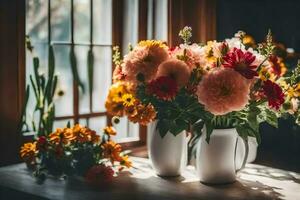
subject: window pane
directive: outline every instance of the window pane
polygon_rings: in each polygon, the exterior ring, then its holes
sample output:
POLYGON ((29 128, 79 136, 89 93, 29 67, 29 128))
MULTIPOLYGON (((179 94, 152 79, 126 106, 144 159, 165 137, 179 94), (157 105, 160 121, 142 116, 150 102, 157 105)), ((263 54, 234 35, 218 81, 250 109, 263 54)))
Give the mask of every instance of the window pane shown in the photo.
POLYGON ((134 45, 138 42, 138 0, 124 0, 124 9, 123 28, 124 28, 123 35, 123 52, 124 54, 128 52, 128 48, 127 47, 130 42, 133 46, 134 45))
POLYGON ((89 128, 96 131, 98 134, 102 133, 103 128, 106 126, 106 116, 100 116, 102 117, 98 117, 90 118, 89 121, 89 128))
POLYGON ((105 110, 105 106, 104 108, 105 101, 109 88, 111 84, 112 68, 112 62, 111 58, 112 54, 111 47, 94 47, 94 55, 95 57, 94 62, 95 60, 94 67, 94 81, 93 102, 93 112, 104 112, 105 110))
POLYGON ((125 117, 121 117, 120 119, 120 123, 115 126, 117 133, 117 134, 114 138, 114 139, 127 138, 128 136, 128 119, 125 117))
POLYGON ((74 0, 74 38, 75 42, 89 42, 90 38, 90 0, 74 0))
POLYGON ((71 20, 70 15, 70 11, 71 1, 69 0, 51 0, 51 22, 52 28, 51 26, 52 41, 69 41, 70 39, 70 22, 71 20))
POLYGON ((80 125, 88 127, 88 119, 84 118, 80 118, 82 119, 79 119, 79 123, 80 125))
POLYGON ((112 44, 112 0, 104 0, 106 1, 100 0, 96 0, 98 1, 94 1, 93 8, 93 21, 94 19, 93 26, 94 24, 93 31, 94 29, 93 35, 94 39, 94 43, 99 44, 112 44))
POLYGON ((54 47, 55 59, 56 68, 56 72, 59 76, 58 88, 62 90, 64 92, 64 96, 63 96, 56 101, 56 116, 74 115, 73 114, 73 79, 69 58, 70 47, 65 45, 55 45, 54 47))
POLYGON ((48 17, 48 1, 42 0, 26 0, 26 34, 30 36, 32 41, 46 42, 48 38, 48 31, 47 26, 48 20, 47 15, 48 17))
POLYGON ((129 129, 127 135, 127 137, 139 138, 139 125, 138 123, 134 123, 130 122, 128 123, 129 129))
POLYGON ((89 93, 88 76, 87 69, 88 71, 87 64, 87 59, 89 47, 85 46, 76 46, 75 48, 75 52, 77 60, 77 64, 79 75, 80 78, 85 87, 85 91, 84 93, 80 92, 79 97, 79 113, 81 114, 90 113, 89 105, 89 93))
POLYGON ((58 128, 65 128, 67 125, 69 121, 72 127, 74 124, 74 123, 73 119, 68 119, 66 120, 58 120, 54 122, 54 124, 53 128, 54 126, 53 130, 56 130, 58 128))
POLYGON ((168 6, 168 0, 156 0, 155 3, 155 37, 154 39, 162 40, 163 41, 167 41, 168 24, 167 20, 168 6))

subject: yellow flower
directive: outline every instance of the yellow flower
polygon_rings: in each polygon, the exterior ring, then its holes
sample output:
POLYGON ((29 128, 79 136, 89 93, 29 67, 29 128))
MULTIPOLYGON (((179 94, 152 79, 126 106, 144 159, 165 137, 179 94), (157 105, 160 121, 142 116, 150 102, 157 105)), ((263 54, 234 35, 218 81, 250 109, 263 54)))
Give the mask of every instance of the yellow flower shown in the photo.
POLYGON ((103 130, 105 134, 110 135, 116 135, 117 133, 114 127, 110 126, 106 126, 103 130))
POLYGON ((145 47, 151 47, 156 46, 162 48, 167 48, 166 44, 161 41, 157 40, 143 40, 139 42, 138 45, 138 46, 145 47))
POLYGON ((270 80, 274 82, 276 78, 276 76, 272 73, 269 72, 268 68, 264 67, 262 67, 258 74, 259 74, 259 78, 263 81, 270 80))
POLYGON ((132 163, 129 159, 128 155, 124 155, 126 156, 123 156, 121 162, 120 160, 120 164, 126 166, 128 168, 132 167, 132 163))
POLYGON ((289 98, 295 98, 300 97, 300 83, 296 84, 298 85, 293 86, 289 86, 287 90, 287 94, 289 98))
POLYGON ((133 95, 131 94, 127 94, 129 93, 125 94, 122 96, 123 105, 126 107, 133 106, 135 102, 135 99, 133 95))
POLYGON ((205 46, 206 59, 207 59, 209 63, 213 63, 217 61, 217 59, 214 55, 213 45, 215 44, 215 41, 208 41, 206 47, 205 46))
POLYGON ((32 143, 26 143, 21 147, 20 154, 21 157, 26 163, 31 164, 35 162, 35 158, 37 151, 36 146, 36 142, 32 143))
POLYGON ((110 88, 109 93, 106 99, 105 106, 109 114, 117 116, 123 116, 124 114, 124 108, 122 96, 125 94, 131 93, 133 92, 132 85, 127 83, 121 82, 115 82, 110 88))
POLYGON ((256 45, 256 43, 253 37, 249 35, 245 35, 243 38, 242 43, 247 46, 250 47, 255 47, 256 45))

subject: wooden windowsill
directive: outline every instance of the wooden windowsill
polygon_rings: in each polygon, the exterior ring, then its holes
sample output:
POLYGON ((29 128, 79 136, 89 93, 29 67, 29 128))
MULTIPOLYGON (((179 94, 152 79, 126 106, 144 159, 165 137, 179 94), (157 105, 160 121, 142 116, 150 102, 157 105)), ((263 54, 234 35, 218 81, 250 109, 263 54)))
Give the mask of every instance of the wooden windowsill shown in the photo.
POLYGON ((188 166, 179 177, 167 178, 157 176, 150 166, 150 162, 148 159, 131 157, 133 164, 133 168, 121 172, 118 177, 114 178, 112 184, 105 187, 93 188, 84 183, 83 178, 70 178, 66 180, 61 180, 49 177, 43 184, 38 184, 30 171, 27 170, 24 163, 0 168, 0 199, 23 199, 29 197, 25 199, 70 199, 74 200, 89 199, 125 199, 149 200, 153 199, 174 200, 182 200, 203 199, 207 200, 218 199, 252 200, 283 199, 299 199, 300 189, 300 175, 294 172, 281 170, 256 164, 248 164, 247 167, 238 174, 238 178, 235 183, 223 185, 205 185, 200 182, 196 174, 194 167, 188 166))

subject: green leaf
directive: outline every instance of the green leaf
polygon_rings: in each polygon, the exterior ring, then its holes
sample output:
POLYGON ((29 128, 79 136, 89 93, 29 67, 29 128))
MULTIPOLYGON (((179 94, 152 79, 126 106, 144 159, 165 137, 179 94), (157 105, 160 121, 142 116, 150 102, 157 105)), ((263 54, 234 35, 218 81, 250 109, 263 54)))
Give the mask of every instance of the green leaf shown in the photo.
POLYGON ((214 129, 214 127, 211 122, 207 122, 205 123, 206 133, 206 142, 209 143, 210 139, 210 137, 214 129))
POLYGON ((156 130, 157 128, 159 132, 159 133, 162 138, 167 134, 169 130, 169 126, 168 121, 164 120, 159 120, 157 124, 156 130))
POLYGON ((39 58, 35 57, 34 56, 33 61, 34 73, 36 84, 37 90, 40 91, 40 81, 39 77, 40 78, 38 70, 39 68, 39 58))
POLYGON ((48 49, 49 54, 48 63, 48 80, 46 86, 45 95, 48 102, 49 105, 52 101, 53 95, 52 91, 57 87, 53 84, 54 80, 55 64, 55 59, 53 47, 50 45, 48 49))
POLYGON ((32 75, 29 76, 31 84, 31 85, 33 89, 35 96, 37 102, 38 100, 38 94, 37 87, 34 82, 32 75))
POLYGON ((55 59, 53 47, 54 46, 50 45, 48 51, 49 55, 48 62, 48 76, 49 80, 52 80, 54 75, 55 69, 55 59))
POLYGON ((70 121, 68 121, 66 126, 67 128, 71 128, 71 125, 70 121))
MULTIPOLYGON (((58 80, 58 76, 56 74, 54 77, 52 89, 51 94, 52 99, 51 97, 52 100, 55 94, 56 89, 58 80)), ((49 102, 49 103, 53 103, 51 102, 53 101, 49 102)))
POLYGON ((82 89, 83 93, 85 90, 84 86, 80 79, 78 72, 77 63, 77 61, 74 48, 73 46, 70 51, 70 60, 71 68, 74 80, 75 80, 75 83, 82 89))
POLYGON ((266 122, 276 128, 278 128, 278 119, 276 115, 277 114, 272 111, 268 109, 265 110, 266 114, 266 122))
POLYGON ((93 86, 94 78, 93 80, 94 68, 94 59, 93 50, 91 47, 90 50, 88 52, 87 67, 88 65, 88 75, 89 91, 89 96, 91 102, 92 100, 93 86))

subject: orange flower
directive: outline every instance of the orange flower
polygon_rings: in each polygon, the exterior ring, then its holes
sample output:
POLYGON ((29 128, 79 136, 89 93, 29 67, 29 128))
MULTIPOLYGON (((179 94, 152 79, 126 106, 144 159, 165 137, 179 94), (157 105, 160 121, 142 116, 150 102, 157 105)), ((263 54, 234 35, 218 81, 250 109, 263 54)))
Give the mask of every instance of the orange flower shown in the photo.
POLYGON ((110 135, 116 135, 117 133, 114 127, 110 126, 108 126, 103 129, 103 130, 105 134, 110 135))
POLYGON ((277 76, 278 77, 280 77, 284 75, 287 71, 286 65, 284 63, 282 59, 283 58, 280 58, 274 55, 271 55, 269 59, 269 64, 270 62, 271 66, 270 72, 277 76))
POLYGON ((37 152, 36 146, 36 142, 32 143, 26 143, 21 147, 20 154, 21 157, 26 163, 31 164, 35 163, 35 157, 38 151, 37 152))
POLYGON ((65 128, 63 133, 62 142, 65 144, 69 144, 73 142, 74 140, 75 142, 76 137, 73 132, 73 130, 69 128, 65 128))
POLYGON ((131 121, 135 123, 138 123, 142 125, 146 125, 155 119, 156 115, 156 112, 154 108, 151 104, 145 105, 141 104, 136 105, 135 110, 132 115, 129 115, 128 118, 131 121))
POLYGON ((126 166, 128 168, 132 167, 132 163, 129 159, 128 155, 124 155, 126 156, 123 156, 121 162, 120 160, 120 164, 126 166))
POLYGON ((83 143, 91 141, 91 139, 92 139, 90 134, 87 133, 89 132, 81 131, 77 133, 76 136, 76 140, 81 143, 83 143))
POLYGON ((63 132, 63 130, 61 129, 57 129, 56 131, 48 135, 50 136, 48 136, 49 138, 50 143, 55 144, 56 144, 56 145, 60 143, 62 138, 61 135, 63 132))
POLYGON ((91 139, 92 143, 97 144, 101 143, 100 142, 100 137, 101 136, 97 135, 98 134, 94 131, 89 132, 91 133, 91 139))
POLYGON ((113 164, 115 160, 116 161, 120 161, 122 160, 122 156, 121 158, 120 154, 122 150, 121 145, 117 143, 116 143, 113 141, 108 141, 102 145, 103 149, 103 151, 104 157, 110 159, 113 164))

